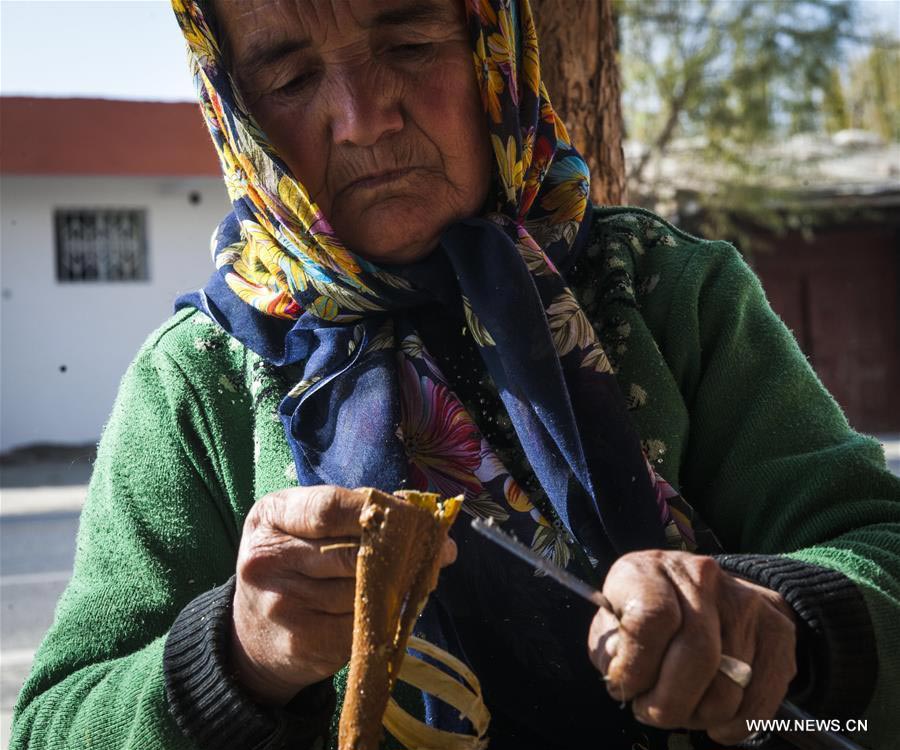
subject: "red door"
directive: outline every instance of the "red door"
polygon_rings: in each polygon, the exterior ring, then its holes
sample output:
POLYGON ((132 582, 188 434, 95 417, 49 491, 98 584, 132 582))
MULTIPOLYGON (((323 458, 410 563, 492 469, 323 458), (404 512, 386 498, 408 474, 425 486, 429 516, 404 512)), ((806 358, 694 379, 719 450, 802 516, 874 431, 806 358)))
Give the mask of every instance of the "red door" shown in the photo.
POLYGON ((868 432, 900 432, 900 298, 900 238, 892 228, 865 227, 856 232, 846 229, 820 232, 812 243, 806 243, 797 235, 778 240, 773 252, 756 255, 754 265, 762 280, 773 307, 792 330, 825 385, 844 409, 853 427, 868 432))

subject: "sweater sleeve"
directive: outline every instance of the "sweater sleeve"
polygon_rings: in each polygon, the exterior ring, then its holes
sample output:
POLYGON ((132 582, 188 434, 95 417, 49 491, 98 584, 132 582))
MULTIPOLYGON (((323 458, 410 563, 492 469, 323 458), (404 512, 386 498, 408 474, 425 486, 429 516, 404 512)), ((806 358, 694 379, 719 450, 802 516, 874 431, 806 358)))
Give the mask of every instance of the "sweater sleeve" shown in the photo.
MULTIPOLYGON (((245 719, 253 744, 241 745, 215 733, 202 739, 181 729, 166 693, 166 668, 172 681, 173 663, 185 674, 203 675, 211 663, 204 660, 220 631, 184 624, 199 609, 230 611, 227 605, 216 610, 216 594, 226 590, 234 570, 240 534, 235 495, 248 493, 237 487, 214 426, 206 418, 201 399, 168 349, 151 340, 125 374, 111 418, 104 431, 80 524, 73 576, 58 604, 54 622, 36 654, 34 664, 16 705, 10 746, 13 750, 86 747, 103 749, 168 750, 220 747, 271 749, 300 738, 282 736, 292 717, 278 716, 281 710, 256 707, 229 683, 223 689, 232 699, 226 709, 245 719), (198 641, 196 664, 187 664, 191 651, 184 648, 176 661, 165 658, 167 639, 180 612, 182 642, 198 641)), ((229 415, 229 440, 250 442, 246 454, 252 456, 252 441, 234 415, 229 415)), ((183 715, 189 700, 204 697, 186 690, 178 706, 183 715)), ((209 704, 195 712, 212 722, 209 704)))
POLYGON ((684 341, 685 331, 696 331, 696 339, 678 366, 691 419, 681 478, 685 493, 716 532, 729 554, 719 559, 724 568, 780 591, 806 625, 813 682, 804 692, 826 719, 859 710, 846 718, 867 718, 869 731, 856 738, 869 748, 896 747, 900 741, 900 716, 895 712, 900 689, 900 481, 889 472, 878 442, 854 432, 803 356, 790 332, 770 308, 757 278, 732 247, 724 243, 701 243, 685 270, 670 313, 671 339, 684 341))
POLYGON ((199 596, 184 608, 169 631, 164 652, 165 685, 169 708, 184 733, 193 738, 204 748, 253 748, 257 750, 324 748, 336 702, 335 690, 330 678, 314 684, 301 691, 282 709, 260 706, 254 703, 235 680, 227 652, 232 632, 231 615, 236 580, 233 575, 227 583, 199 596))

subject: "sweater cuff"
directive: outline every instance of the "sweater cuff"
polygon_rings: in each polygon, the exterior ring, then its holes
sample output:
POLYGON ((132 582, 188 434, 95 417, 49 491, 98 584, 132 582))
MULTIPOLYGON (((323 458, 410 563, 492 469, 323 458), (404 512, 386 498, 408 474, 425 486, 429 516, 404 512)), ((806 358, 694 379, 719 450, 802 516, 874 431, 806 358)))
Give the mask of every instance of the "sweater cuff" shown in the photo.
POLYGON ((324 748, 328 742, 330 721, 336 705, 335 691, 330 678, 305 688, 283 708, 260 705, 251 698, 238 683, 229 662, 229 651, 235 579, 233 576, 227 583, 197 597, 182 610, 169 632, 164 649, 163 663, 167 699, 169 710, 182 732, 205 750, 217 750, 221 748, 256 750, 296 750, 324 748))
POLYGON ((800 623, 797 634, 798 675, 789 688, 788 699, 819 717, 836 718, 855 718, 861 716, 869 703, 875 687, 878 665, 873 625, 862 594, 854 583, 840 572, 782 556, 740 554, 723 554, 714 557, 725 571, 778 592, 793 609, 800 623))

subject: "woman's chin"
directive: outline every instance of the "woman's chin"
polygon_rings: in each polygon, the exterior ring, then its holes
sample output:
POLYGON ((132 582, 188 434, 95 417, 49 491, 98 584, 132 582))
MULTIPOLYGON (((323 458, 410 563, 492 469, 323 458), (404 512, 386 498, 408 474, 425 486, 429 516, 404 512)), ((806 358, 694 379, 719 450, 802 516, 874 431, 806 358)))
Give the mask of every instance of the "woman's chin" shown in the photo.
POLYGON ((339 237, 358 254, 370 261, 387 264, 407 263, 425 257, 437 247, 442 229, 454 220, 452 215, 438 215, 433 204, 425 206, 422 196, 392 196, 367 207, 356 214, 353 222, 333 222, 332 226, 339 237))
POLYGON ((357 254, 371 262, 386 265, 393 265, 409 263, 425 258, 437 248, 439 241, 439 233, 429 241, 398 244, 386 241, 378 242, 354 250, 357 254))

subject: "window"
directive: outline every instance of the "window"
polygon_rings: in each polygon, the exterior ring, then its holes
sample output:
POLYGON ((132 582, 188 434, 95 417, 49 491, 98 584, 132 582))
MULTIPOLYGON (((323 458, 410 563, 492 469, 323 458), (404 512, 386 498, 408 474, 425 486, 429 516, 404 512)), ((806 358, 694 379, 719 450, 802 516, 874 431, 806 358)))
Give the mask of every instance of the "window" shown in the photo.
POLYGON ((57 279, 62 282, 118 281, 140 281, 148 279, 146 227, 146 214, 145 210, 125 209, 67 209, 55 211, 57 279))

